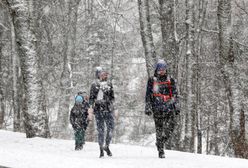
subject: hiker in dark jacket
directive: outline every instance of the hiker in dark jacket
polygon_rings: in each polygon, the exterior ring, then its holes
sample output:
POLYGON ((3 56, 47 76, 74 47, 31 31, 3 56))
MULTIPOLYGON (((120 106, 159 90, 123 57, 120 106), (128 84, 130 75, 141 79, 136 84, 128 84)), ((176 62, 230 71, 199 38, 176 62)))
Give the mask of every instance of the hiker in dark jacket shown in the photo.
POLYGON ((100 148, 100 157, 104 157, 104 152, 102 151, 106 151, 108 156, 112 156, 112 154, 109 148, 110 143, 111 141, 114 128, 114 111, 113 107, 114 99, 114 93, 112 84, 108 79, 108 73, 100 67, 98 67, 96 73, 97 80, 91 85, 89 101, 90 107, 91 105, 90 112, 88 113, 92 113, 91 111, 94 111, 94 113, 96 121, 98 134, 98 141, 100 148), (104 137, 105 125, 106 123, 107 130, 106 134, 106 138, 104 137))
POLYGON ((75 98, 75 103, 70 113, 70 122, 74 130, 75 140, 75 150, 80 150, 82 149, 84 144, 85 144, 85 132, 87 128, 88 123, 87 116, 88 118, 88 114, 89 104, 88 103, 84 98, 80 91, 79 93, 75 98))
POLYGON ((148 79, 146 95, 146 99, 145 114, 149 116, 153 115, 156 131, 156 144, 159 155, 159 158, 165 158, 164 151, 164 146, 168 139, 170 138, 174 128, 175 122, 175 115, 180 113, 178 106, 177 93, 175 81, 173 78, 169 78, 167 74, 167 66, 164 60, 159 60, 156 65, 155 70, 154 76, 148 79))

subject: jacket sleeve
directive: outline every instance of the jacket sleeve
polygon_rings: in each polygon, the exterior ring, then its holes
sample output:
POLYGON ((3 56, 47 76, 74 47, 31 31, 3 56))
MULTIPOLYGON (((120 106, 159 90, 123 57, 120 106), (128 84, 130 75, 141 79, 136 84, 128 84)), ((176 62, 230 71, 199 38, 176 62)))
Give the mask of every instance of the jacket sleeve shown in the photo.
POLYGON ((73 128, 75 127, 75 117, 73 112, 73 108, 72 107, 70 114, 70 122, 73 128))
POLYGON ((173 78, 169 79, 171 80, 172 89, 172 93, 174 98, 174 103, 173 104, 176 114, 179 114, 180 112, 180 108, 179 103, 178 94, 176 86, 176 83, 174 79, 173 78))
POLYGON ((90 107, 89 103, 87 102, 86 101, 85 108, 85 115, 87 120, 88 114, 88 110, 90 107))
POLYGON ((95 101, 95 100, 97 97, 97 91, 98 93, 96 86, 96 85, 94 82, 91 86, 89 100, 89 105, 92 106, 94 105, 95 101))
POLYGON ((176 83, 174 79, 172 78, 170 79, 172 88, 172 93, 173 97, 177 99, 179 97, 177 96, 178 94, 176 86, 176 83))
POLYGON ((109 98, 110 96, 110 101, 113 103, 115 100, 113 86, 111 82, 110 85, 110 93, 109 98))
POLYGON ((84 105, 85 110, 84 108, 83 122, 83 126, 84 130, 86 130, 89 122, 88 119, 87 121, 88 115, 89 103, 87 102, 85 102, 85 107, 84 105))
POLYGON ((152 103, 153 99, 152 96, 153 98, 152 92, 153 94, 153 78, 149 78, 148 82, 147 83, 146 95, 145 102, 146 103, 145 108, 145 113, 153 112, 152 111, 152 103))

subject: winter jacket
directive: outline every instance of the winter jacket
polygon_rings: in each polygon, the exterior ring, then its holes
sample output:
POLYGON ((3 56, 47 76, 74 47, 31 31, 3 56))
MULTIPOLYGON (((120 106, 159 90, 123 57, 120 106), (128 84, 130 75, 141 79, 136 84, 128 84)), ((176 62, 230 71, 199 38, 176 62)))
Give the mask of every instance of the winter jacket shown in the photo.
POLYGON ((108 81, 102 81, 98 80, 92 84, 91 87, 90 91, 89 104, 94 107, 94 112, 105 111, 113 112, 113 103, 115 98, 114 97, 114 93, 112 83, 108 81))
POLYGON ((81 129, 82 129, 86 130, 87 128, 88 123, 87 118, 88 114, 89 104, 86 102, 81 103, 83 104, 75 104, 71 110, 70 115, 70 122, 74 130, 81 129))
POLYGON ((154 114, 154 117, 161 117, 165 115, 163 114, 168 114, 174 112, 172 111, 180 112, 177 106, 178 101, 177 96, 177 91, 175 81, 173 78, 169 78, 165 75, 166 76, 161 76, 157 75, 155 70, 155 74, 154 76, 149 78, 147 85, 146 96, 146 102, 145 113, 149 115, 154 114), (159 95, 163 95, 167 96, 171 95, 173 97, 166 100, 161 96, 156 96, 159 95), (155 85, 155 84, 160 83, 164 83, 166 82, 170 82, 170 85, 164 84, 159 85, 155 85))

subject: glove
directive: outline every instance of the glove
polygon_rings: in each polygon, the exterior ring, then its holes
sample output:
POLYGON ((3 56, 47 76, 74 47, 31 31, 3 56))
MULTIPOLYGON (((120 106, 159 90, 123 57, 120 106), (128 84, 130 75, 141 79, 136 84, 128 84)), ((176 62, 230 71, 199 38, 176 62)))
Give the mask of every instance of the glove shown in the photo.
POLYGON ((88 115, 87 119, 88 121, 92 121, 93 117, 93 110, 94 112, 93 108, 89 108, 88 111, 88 115))
POLYGON ((152 112, 150 111, 145 111, 145 113, 147 116, 151 116, 152 114, 152 112))
POLYGON ((181 114, 180 113, 180 110, 177 110, 176 108, 175 113, 177 115, 181 114))
POLYGON ((174 104, 175 114, 178 115, 180 114, 180 108, 178 104, 176 104, 178 103, 174 104))

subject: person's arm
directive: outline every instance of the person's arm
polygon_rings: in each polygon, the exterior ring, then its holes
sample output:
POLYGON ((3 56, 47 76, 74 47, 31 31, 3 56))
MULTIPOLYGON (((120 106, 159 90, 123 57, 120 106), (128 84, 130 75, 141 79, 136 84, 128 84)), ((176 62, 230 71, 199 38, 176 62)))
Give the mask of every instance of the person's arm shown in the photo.
POLYGON ((177 98, 177 92, 176 83, 174 79, 172 78, 169 80, 171 81, 172 93, 173 97, 177 98))
POLYGON ((94 93, 96 92, 96 85, 94 82, 91 86, 89 100, 89 107, 87 113, 88 111, 88 118, 87 118, 90 122, 93 118, 93 114, 94 110, 93 111, 93 106, 95 102, 96 96, 98 94, 94 93))
POLYGON ((91 86, 89 100, 89 106, 92 108, 95 102, 96 97, 97 99, 97 95, 96 91, 97 93, 96 85, 94 82, 91 86))
POLYGON ((110 100, 113 104, 115 100, 113 86, 111 82, 110 85, 110 96, 109 94, 110 100))
POLYGON ((180 114, 180 110, 179 103, 178 94, 176 85, 176 81, 172 78, 170 79, 172 88, 172 93, 174 100, 173 104, 176 114, 180 114))
POLYGON ((145 114, 149 116, 152 115, 153 112, 152 107, 152 96, 153 90, 152 92, 153 86, 153 79, 151 78, 149 78, 147 84, 146 94, 145 101, 146 105, 145 103, 145 114))
POLYGON ((73 128, 74 130, 75 128, 75 118, 73 110, 75 108, 72 108, 70 114, 70 122, 73 128))

